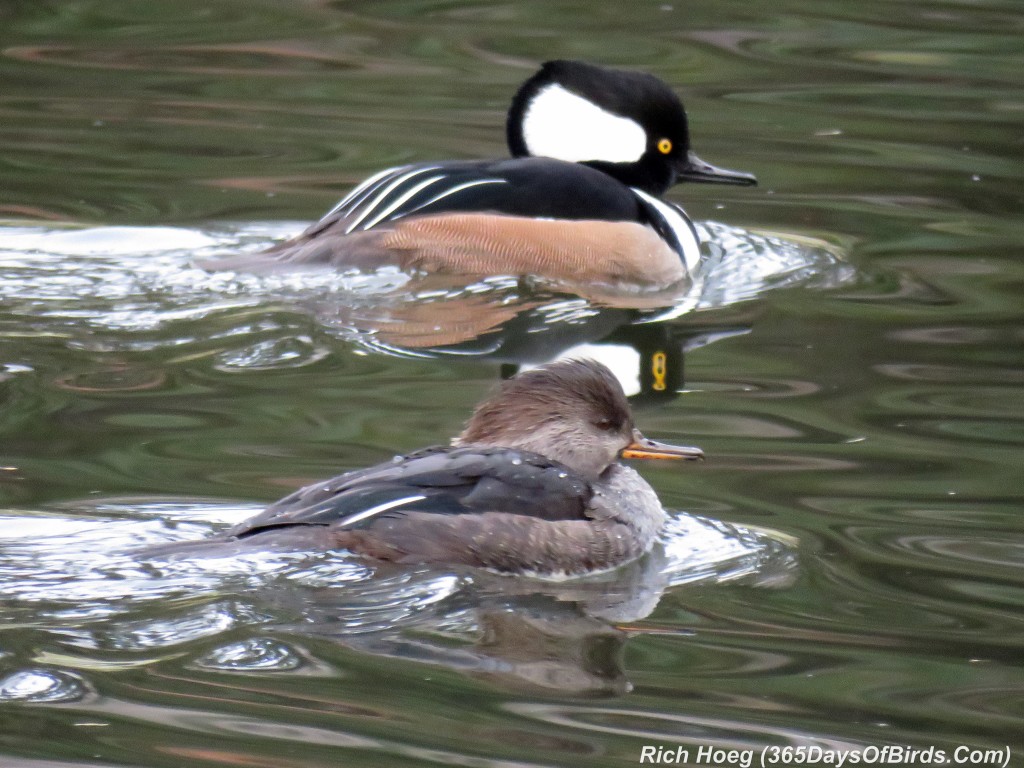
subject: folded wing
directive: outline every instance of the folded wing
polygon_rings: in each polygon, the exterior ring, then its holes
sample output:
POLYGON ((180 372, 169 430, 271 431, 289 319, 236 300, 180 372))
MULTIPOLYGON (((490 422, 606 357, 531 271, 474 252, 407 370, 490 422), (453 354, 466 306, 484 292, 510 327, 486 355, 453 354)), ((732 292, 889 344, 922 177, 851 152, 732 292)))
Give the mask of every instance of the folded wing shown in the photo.
POLYGON ((366 469, 350 473, 302 488, 271 506, 262 513, 230 530, 228 534, 241 539, 263 531, 301 525, 328 526, 334 529, 356 530, 368 527, 382 519, 400 517, 415 512, 450 516, 491 512, 502 512, 551 521, 587 520, 586 511, 593 494, 590 484, 562 465, 533 453, 500 448, 442 448, 429 449, 366 469))

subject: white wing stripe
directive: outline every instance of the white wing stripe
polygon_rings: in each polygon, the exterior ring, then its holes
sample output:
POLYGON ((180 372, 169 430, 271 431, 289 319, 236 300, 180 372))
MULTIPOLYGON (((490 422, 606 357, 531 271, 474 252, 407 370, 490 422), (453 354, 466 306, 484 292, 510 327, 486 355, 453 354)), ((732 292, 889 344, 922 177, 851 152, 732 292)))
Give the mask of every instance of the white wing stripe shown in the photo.
POLYGON ((436 175, 420 183, 401 196, 387 208, 371 220, 363 225, 362 229, 369 230, 408 200, 427 187, 447 177, 443 175, 436 175))
POLYGON ((383 503, 367 509, 345 518, 341 523, 343 526, 349 526, 368 518, 391 509, 421 500, 427 497, 424 495, 416 495, 398 499, 383 503))
POLYGON ((349 204, 375 184, 390 174, 401 172, 410 167, 406 165, 397 167, 386 169, 376 174, 365 180, 356 187, 329 211, 323 218, 333 215, 349 204))
POLYGON ((444 198, 469 188, 484 184, 507 183, 505 179, 482 179, 461 184, 451 188, 420 205, 408 212, 411 213, 427 207, 439 201, 444 198))
POLYGON ((350 224, 344 233, 349 234, 386 199, 393 192, 400 186, 411 179, 424 173, 440 170, 438 166, 429 166, 415 169, 398 177, 370 200, 364 203, 365 207, 362 213, 350 224))

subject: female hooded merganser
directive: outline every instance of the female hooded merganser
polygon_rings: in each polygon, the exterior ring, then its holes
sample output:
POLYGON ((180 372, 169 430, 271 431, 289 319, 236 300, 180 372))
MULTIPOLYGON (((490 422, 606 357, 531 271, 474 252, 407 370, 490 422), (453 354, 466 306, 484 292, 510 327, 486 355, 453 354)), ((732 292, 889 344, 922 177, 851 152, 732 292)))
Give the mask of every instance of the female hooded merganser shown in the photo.
POLYGON ((621 458, 700 459, 700 449, 662 444, 646 439, 634 426, 629 405, 619 383, 608 369, 595 361, 569 360, 526 371, 503 383, 499 391, 477 407, 463 432, 447 447, 434 447, 302 488, 227 532, 228 541, 268 542, 293 540, 298 532, 302 541, 393 562, 466 564, 505 572, 551 574, 575 574, 611 568, 636 558, 650 549, 667 516, 653 490, 635 471, 618 463, 621 458))
POLYGON ((367 269, 396 264, 400 269, 477 275, 530 274, 561 280, 662 287, 676 283, 694 270, 700 260, 699 239, 693 224, 681 208, 660 198, 671 185, 683 180, 748 185, 757 183, 751 174, 717 168, 699 159, 691 150, 686 115, 680 100, 666 84, 652 75, 605 68, 574 61, 550 61, 520 87, 513 100, 507 118, 507 140, 513 159, 412 164, 388 169, 366 180, 305 232, 262 253, 211 263, 215 268, 260 270, 315 265, 367 269))

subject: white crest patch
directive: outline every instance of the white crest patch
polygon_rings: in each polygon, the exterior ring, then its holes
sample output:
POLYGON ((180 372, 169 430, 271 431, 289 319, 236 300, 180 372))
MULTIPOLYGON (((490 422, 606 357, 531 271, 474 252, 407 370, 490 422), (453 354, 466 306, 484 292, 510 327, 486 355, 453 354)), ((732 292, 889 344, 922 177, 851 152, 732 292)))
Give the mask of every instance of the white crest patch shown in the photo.
POLYGON ((539 91, 530 102, 524 114, 522 128, 526 146, 531 155, 547 157, 573 162, 587 161, 634 162, 639 160, 645 151, 647 142, 646 132, 639 123, 608 111, 556 84, 551 84, 539 91))

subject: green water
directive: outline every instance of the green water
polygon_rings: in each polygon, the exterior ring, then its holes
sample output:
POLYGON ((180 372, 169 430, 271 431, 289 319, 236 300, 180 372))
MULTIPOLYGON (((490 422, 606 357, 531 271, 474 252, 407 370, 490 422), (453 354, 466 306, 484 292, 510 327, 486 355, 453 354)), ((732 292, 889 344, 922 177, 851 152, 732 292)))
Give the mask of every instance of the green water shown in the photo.
POLYGON ((1017 1, 558 3, 129 2, 65 0, 0 6, 0 694, 0 763, 4 768, 389 765, 536 766, 639 765, 644 747, 697 751, 796 746, 862 751, 892 745, 984 758, 1024 765, 1024 397, 1024 193, 1024 10, 1017 1), (515 285, 404 303, 400 284, 382 305, 378 285, 270 283, 201 272, 189 259, 269 243, 324 213, 350 185, 389 164, 504 155, 503 116, 510 94, 543 58, 577 57, 656 72, 686 98, 696 151, 709 162, 757 173, 759 188, 681 187, 671 193, 731 255, 693 310, 647 327, 568 296, 523 292, 515 285), (701 445, 709 461, 683 471, 642 468, 675 518, 657 557, 597 583, 544 586, 447 571, 372 570, 346 557, 271 557, 160 566, 131 557, 133 545, 205 536, 303 483, 446 439, 499 376, 503 355, 401 356, 443 326, 487 348, 502 308, 587 328, 580 341, 671 345, 680 396, 645 402, 637 420, 651 437, 701 445))

